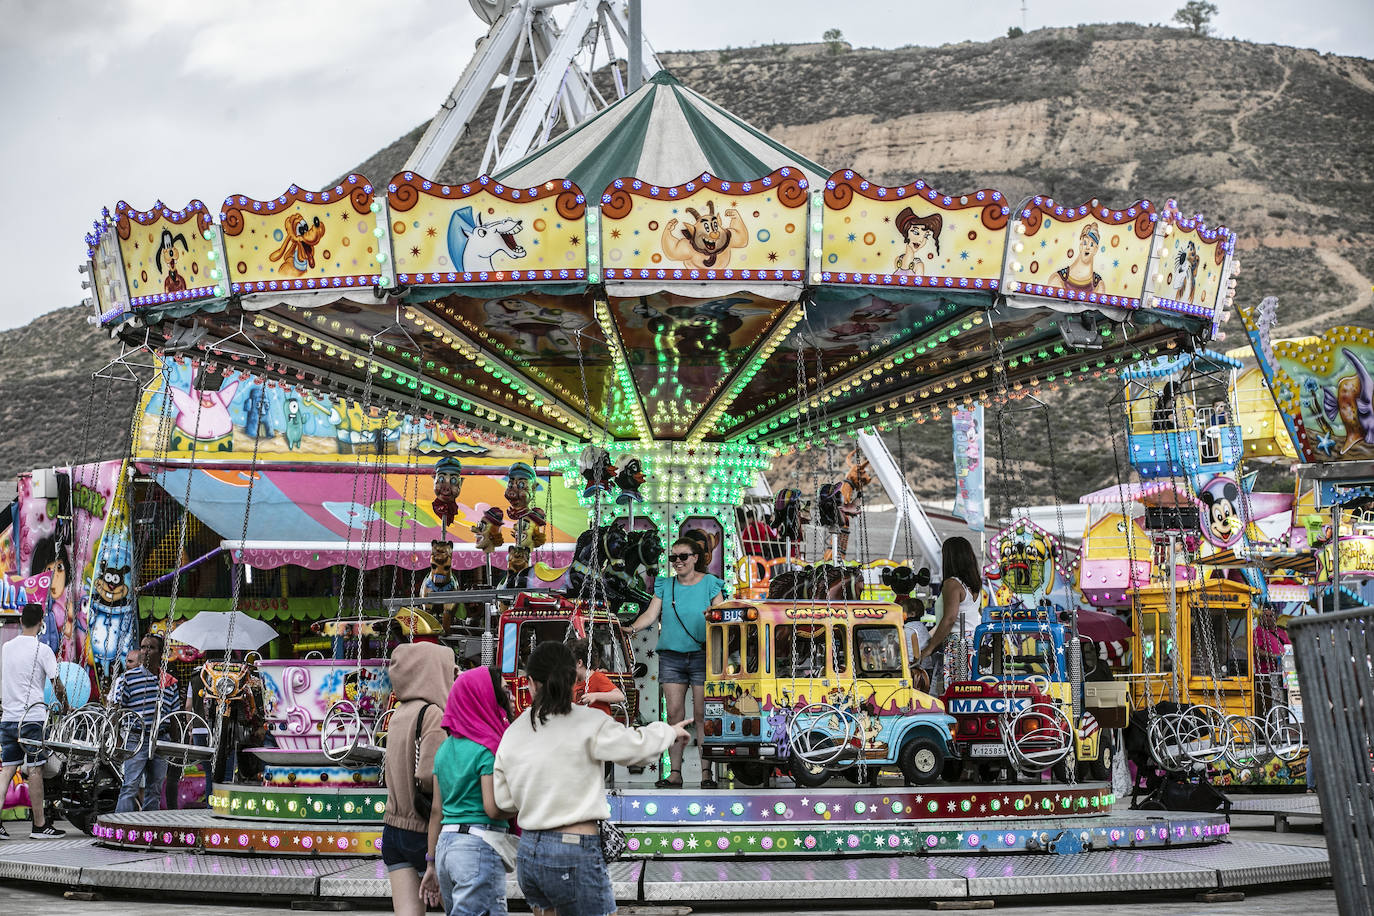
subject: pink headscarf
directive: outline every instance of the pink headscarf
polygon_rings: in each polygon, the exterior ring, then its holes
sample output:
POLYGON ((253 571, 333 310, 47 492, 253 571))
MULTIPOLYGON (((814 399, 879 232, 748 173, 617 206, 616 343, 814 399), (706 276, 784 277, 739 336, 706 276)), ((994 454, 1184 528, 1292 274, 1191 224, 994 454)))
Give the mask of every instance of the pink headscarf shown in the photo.
POLYGON ((505 712, 498 706, 489 668, 479 667, 462 672, 449 692, 442 722, 443 728, 453 737, 467 738, 495 753, 508 723, 505 712))

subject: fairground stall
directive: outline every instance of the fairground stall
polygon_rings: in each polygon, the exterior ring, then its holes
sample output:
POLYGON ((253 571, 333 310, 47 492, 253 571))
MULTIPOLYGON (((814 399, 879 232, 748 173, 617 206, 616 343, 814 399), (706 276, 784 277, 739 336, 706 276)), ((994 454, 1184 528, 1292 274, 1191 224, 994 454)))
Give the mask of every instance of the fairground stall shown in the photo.
MULTIPOLYGON (((906 493, 900 472, 837 459, 861 439, 983 405, 993 415, 1046 389, 1201 347, 1229 311, 1234 236, 1167 202, 1008 198, 997 190, 875 184, 853 169, 823 169, 660 72, 637 90, 495 174, 438 179, 418 167, 265 198, 235 193, 215 213, 199 201, 142 210, 121 202, 100 216, 88 241, 99 322, 125 347, 119 362, 153 391, 179 392, 143 408, 164 489, 192 508, 197 487, 241 511, 241 535, 224 539, 236 582, 294 545, 256 527, 260 501, 280 487, 255 435, 247 462, 217 463, 225 448, 244 450, 230 402, 241 397, 291 451, 293 412, 330 410, 334 440, 349 447, 320 507, 342 525, 346 567, 324 657, 207 668, 210 699, 226 704, 255 676, 264 682, 273 767, 262 780, 215 786, 210 812, 101 814, 93 830, 106 855, 164 852, 188 883, 207 886, 202 862, 223 863, 266 893, 298 893, 273 878, 290 872, 323 896, 385 895, 378 785, 390 691, 382 633, 415 639, 417 609, 465 606, 478 660, 499 665, 518 689, 525 651, 538 640, 590 636, 649 717, 659 704, 652 642, 626 639, 620 614, 639 612, 665 543, 692 536, 727 579, 744 552, 735 510, 753 481, 781 455, 803 452, 816 480, 781 481, 776 515, 786 541, 819 524, 828 553, 800 556, 758 596, 712 610, 705 753, 725 767, 721 789, 649 789, 661 771, 616 775, 611 814, 628 836, 626 860, 612 867, 621 900, 1024 894, 1024 874, 1054 875, 1045 890, 1136 887, 1147 873, 1178 887, 1217 886, 1219 864, 1178 862, 1157 851, 1222 843, 1230 828, 1220 815, 1117 811, 1099 728, 1086 708, 1076 617, 1043 604, 1056 556, 1025 524, 1003 533, 995 558, 1014 604, 989 609, 955 683, 979 694, 934 696, 919 688, 896 604, 864 600, 847 556, 874 557, 853 517, 866 488, 906 493), (387 597, 362 585, 365 556, 403 556, 443 579, 387 597), (501 454, 501 494, 476 500, 470 464, 443 444, 482 442, 501 454), (531 548, 567 540, 574 544, 551 580, 525 574, 531 548), (468 529, 482 577, 454 582, 468 529), (1079 865, 1046 867, 1044 854, 1073 855, 1079 865), (391 451, 389 428, 416 441, 391 451), (1189 264, 1183 291, 1174 283, 1175 263, 1189 264)), ((152 733, 156 751, 178 761, 214 756, 189 737, 152 733)), ((59 742, 89 754, 95 713, 81 727, 53 723, 59 742)), ((130 862, 138 886, 169 886, 168 866, 130 862)), ((888 575, 908 595, 922 578, 913 567, 888 575)), ((921 555, 938 577, 938 552, 921 555)))

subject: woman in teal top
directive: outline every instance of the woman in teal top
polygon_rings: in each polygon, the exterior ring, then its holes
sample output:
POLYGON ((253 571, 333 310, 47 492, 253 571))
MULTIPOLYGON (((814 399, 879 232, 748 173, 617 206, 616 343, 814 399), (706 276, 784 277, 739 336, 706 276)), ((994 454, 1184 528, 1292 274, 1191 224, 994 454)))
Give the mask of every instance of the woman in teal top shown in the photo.
MULTIPOLYGON (((656 578, 654 586, 654 597, 645 611, 631 626, 631 632, 638 632, 660 622, 657 656, 659 660, 659 679, 666 701, 668 721, 681 721, 684 717, 687 687, 692 689, 696 742, 701 741, 706 666, 705 651, 705 610, 723 599, 723 581, 705 572, 707 559, 699 541, 682 537, 673 544, 668 555, 674 576, 656 578)), ((681 787, 683 783, 681 771, 683 745, 675 742, 670 748, 671 772, 655 784, 659 787, 681 787)), ((701 788, 712 789, 717 787, 709 764, 703 761, 701 788)))
POLYGON ((500 810, 494 802, 494 755, 508 723, 509 702, 499 671, 477 667, 459 675, 449 694, 442 724, 449 735, 439 747, 434 760, 434 796, 429 820, 427 870, 421 882, 421 896, 429 906, 442 901, 445 912, 451 916, 474 914, 505 916, 505 869, 495 833, 505 833, 511 813, 500 810))

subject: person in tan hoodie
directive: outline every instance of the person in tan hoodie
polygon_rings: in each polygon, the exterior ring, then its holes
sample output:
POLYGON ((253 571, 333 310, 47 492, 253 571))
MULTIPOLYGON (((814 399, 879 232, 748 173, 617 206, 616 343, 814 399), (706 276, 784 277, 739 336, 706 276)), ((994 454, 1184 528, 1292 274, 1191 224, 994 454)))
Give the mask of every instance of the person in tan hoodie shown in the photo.
POLYGON ((391 885, 393 912, 399 916, 421 916, 426 911, 420 897, 421 876, 426 870, 428 812, 416 808, 416 782, 426 788, 432 785, 435 754, 446 735, 441 725, 444 706, 455 679, 455 657, 452 650, 439 644, 414 643, 400 645, 393 651, 389 668, 393 692, 399 703, 389 722, 384 765, 387 797, 382 838, 382 855, 391 885), (420 736, 418 760, 415 746, 418 723, 420 736))

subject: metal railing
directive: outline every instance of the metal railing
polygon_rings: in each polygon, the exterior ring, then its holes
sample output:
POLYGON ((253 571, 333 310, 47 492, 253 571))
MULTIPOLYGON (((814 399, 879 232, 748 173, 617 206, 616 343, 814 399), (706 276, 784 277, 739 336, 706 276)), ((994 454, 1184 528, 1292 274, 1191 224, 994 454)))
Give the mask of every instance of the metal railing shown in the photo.
POLYGON ((1374 608, 1365 608, 1293 618, 1289 624, 1300 688, 1304 723, 1311 743, 1309 775, 1314 769, 1339 909, 1342 914, 1374 914, 1374 608))

